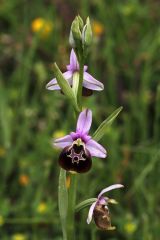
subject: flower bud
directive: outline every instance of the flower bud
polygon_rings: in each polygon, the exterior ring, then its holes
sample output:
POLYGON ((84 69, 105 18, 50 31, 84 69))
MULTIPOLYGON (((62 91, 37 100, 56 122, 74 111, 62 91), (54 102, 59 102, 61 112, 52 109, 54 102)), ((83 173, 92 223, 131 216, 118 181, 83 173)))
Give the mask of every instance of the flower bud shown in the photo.
POLYGON ((82 31, 84 26, 84 24, 82 19, 78 14, 77 19, 78 17, 80 31, 82 31))
POLYGON ((88 50, 87 48, 90 46, 92 39, 92 31, 90 22, 89 17, 87 18, 85 26, 81 17, 79 15, 77 16, 76 16, 73 22, 72 22, 69 39, 69 42, 72 48, 74 48, 75 54, 76 52, 77 57, 82 56, 85 58, 87 54, 88 50))
POLYGON ((80 22, 78 17, 76 17, 72 23, 71 27, 71 31, 73 36, 73 38, 75 41, 76 43, 77 40, 81 40, 81 35, 80 26, 79 22, 80 22))
POLYGON ((82 43, 85 44, 83 45, 87 47, 91 44, 92 40, 92 31, 90 22, 89 17, 88 17, 86 21, 86 23, 83 29, 82 34, 82 43))
POLYGON ((69 40, 69 42, 72 48, 75 48, 76 44, 75 45, 75 41, 73 37, 72 31, 70 31, 69 40))

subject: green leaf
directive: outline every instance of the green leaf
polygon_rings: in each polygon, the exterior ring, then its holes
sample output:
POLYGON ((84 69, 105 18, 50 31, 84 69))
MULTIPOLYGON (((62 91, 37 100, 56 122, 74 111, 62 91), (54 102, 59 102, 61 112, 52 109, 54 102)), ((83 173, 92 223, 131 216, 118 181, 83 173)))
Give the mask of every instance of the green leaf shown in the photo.
POLYGON ((68 208, 68 193, 66 185, 66 171, 62 169, 60 171, 59 180, 58 197, 59 212, 62 226, 63 238, 63 240, 67 240, 66 223, 67 214, 68 208))
POLYGON ((76 98, 72 90, 72 89, 69 84, 68 81, 67 82, 63 75, 56 63, 54 63, 53 67, 54 73, 58 83, 61 88, 63 92, 73 105, 76 111, 79 112, 79 108, 78 107, 76 98))
POLYGON ((124 107, 120 107, 114 111, 107 119, 103 121, 93 135, 93 139, 97 141, 98 141, 102 138, 105 133, 106 128, 110 126, 114 120, 116 118, 123 108, 124 107))
POLYGON ((75 211, 78 212, 83 209, 90 205, 96 201, 97 201, 97 198, 92 198, 85 200, 77 205, 76 204, 75 211))

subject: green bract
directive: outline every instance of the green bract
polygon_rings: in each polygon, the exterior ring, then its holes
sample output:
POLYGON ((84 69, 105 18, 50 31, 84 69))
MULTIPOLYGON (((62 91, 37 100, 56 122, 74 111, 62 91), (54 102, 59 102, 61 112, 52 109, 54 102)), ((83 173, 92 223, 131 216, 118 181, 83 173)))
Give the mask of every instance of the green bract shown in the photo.
POLYGON ((104 136, 106 128, 110 126, 114 120, 116 118, 123 108, 124 107, 120 107, 114 111, 107 119, 103 121, 93 135, 93 139, 97 141, 98 141, 104 136))
POLYGON ((96 198, 92 198, 85 200, 80 203, 77 205, 76 204, 75 211, 77 212, 88 206, 89 206, 98 199, 96 198))
POLYGON ((80 110, 79 109, 78 107, 76 98, 72 90, 72 89, 69 84, 65 79, 62 73, 56 63, 54 63, 53 67, 55 76, 59 85, 61 88, 63 92, 69 100, 70 100, 76 111, 76 112, 80 110))

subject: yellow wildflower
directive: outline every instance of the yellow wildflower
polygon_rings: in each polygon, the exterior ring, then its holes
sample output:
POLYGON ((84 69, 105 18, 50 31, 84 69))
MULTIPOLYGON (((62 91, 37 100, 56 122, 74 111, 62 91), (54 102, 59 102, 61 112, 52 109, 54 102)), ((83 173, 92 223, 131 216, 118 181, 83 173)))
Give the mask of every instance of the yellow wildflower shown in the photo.
POLYGON ((12 236, 12 240, 27 240, 26 236, 23 234, 17 233, 12 236))
POLYGON ((99 37, 100 36, 102 35, 104 31, 104 27, 101 23, 97 21, 93 21, 92 24, 92 29, 94 34, 99 37))
POLYGON ((41 202, 38 206, 37 208, 37 212, 42 214, 46 212, 47 210, 47 204, 45 202, 41 202))
POLYGON ((4 220, 3 216, 0 215, 0 225, 1 227, 4 223, 4 220))
POLYGON ((43 37, 48 37, 48 35, 52 32, 53 28, 53 25, 51 21, 41 18, 37 18, 33 20, 31 24, 31 26, 32 32, 36 33, 40 33, 40 36, 43 37))
POLYGON ((27 186, 29 182, 29 177, 27 175, 23 174, 19 176, 19 181, 20 185, 25 186, 27 186))
POLYGON ((5 156, 6 152, 5 148, 1 147, 0 148, 0 157, 1 157, 5 156))
POLYGON ((54 139, 59 138, 60 138, 66 135, 66 133, 62 130, 58 130, 53 133, 53 138, 56 138, 54 139))
POLYGON ((128 222, 124 225, 124 229, 127 234, 132 234, 136 231, 137 227, 136 223, 131 221, 129 222, 128 222))

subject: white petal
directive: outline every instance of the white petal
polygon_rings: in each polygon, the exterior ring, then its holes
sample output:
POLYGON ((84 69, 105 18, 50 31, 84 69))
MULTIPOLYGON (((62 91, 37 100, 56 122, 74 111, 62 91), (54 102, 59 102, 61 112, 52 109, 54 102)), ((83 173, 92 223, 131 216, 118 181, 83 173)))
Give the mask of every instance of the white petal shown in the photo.
POLYGON ((91 139, 86 143, 86 147, 89 151, 92 157, 93 156, 101 158, 105 158, 107 154, 107 153, 104 147, 95 141, 96 140, 91 139))
POLYGON ((103 82, 102 84, 101 82, 97 80, 88 73, 86 72, 84 72, 84 77, 83 86, 88 89, 99 91, 102 91, 104 88, 103 82))
POLYGON ((92 220, 93 212, 95 207, 97 203, 97 201, 93 203, 90 208, 88 214, 87 222, 89 225, 92 220))
POLYGON ((88 109, 86 109, 80 113, 78 118, 76 131, 86 134, 88 134, 89 131, 91 126, 92 120, 92 111, 88 109))
POLYGON ((64 78, 70 83, 68 84, 71 84, 72 76, 72 72, 71 71, 67 71, 63 73, 64 78))
POLYGON ((52 79, 46 86, 46 88, 49 90, 60 90, 61 89, 58 84, 56 78, 52 79))
POLYGON ((78 70, 78 66, 79 66, 76 55, 73 49, 71 50, 70 59, 70 68, 73 70, 71 71, 75 70, 78 70))
MULTIPOLYGON (((51 80, 46 86, 47 89, 50 90, 60 90, 61 89, 57 82, 57 79, 55 78, 51 80)), ((72 72, 71 71, 67 71, 63 73, 64 78, 68 81, 71 86, 72 82, 72 72)))
POLYGON ((61 148, 65 148, 66 146, 70 146, 73 142, 73 141, 70 135, 67 135, 61 138, 55 139, 53 143, 54 145, 55 146, 61 148))
POLYGON ((124 187, 122 184, 116 184, 112 185, 102 190, 98 196, 98 199, 105 193, 114 189, 116 189, 124 187))

